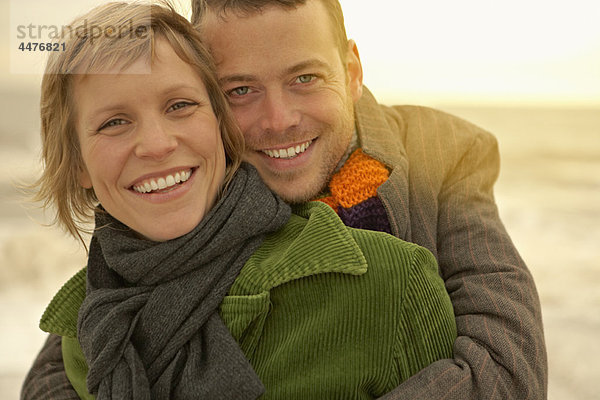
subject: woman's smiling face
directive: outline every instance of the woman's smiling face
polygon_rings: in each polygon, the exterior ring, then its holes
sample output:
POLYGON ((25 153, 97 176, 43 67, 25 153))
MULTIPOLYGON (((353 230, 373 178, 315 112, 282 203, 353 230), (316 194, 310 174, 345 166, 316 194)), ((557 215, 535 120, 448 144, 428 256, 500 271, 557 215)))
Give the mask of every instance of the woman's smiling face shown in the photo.
POLYGON ((117 74, 90 74, 76 80, 74 86, 75 122, 84 164, 80 177, 80 184, 86 188, 93 188, 98 200, 108 213, 146 238, 156 241, 169 240, 186 234, 198 224, 214 204, 225 175, 226 159, 218 121, 213 111, 204 83, 192 67, 178 57, 166 40, 157 38, 154 59, 151 65, 141 59, 117 74))

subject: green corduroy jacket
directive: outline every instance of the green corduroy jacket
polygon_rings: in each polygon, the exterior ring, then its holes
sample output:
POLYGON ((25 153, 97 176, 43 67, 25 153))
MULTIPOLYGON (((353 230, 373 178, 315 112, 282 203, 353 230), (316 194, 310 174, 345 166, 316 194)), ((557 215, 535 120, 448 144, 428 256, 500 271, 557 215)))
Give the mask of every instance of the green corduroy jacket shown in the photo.
MULTIPOLYGON (((331 208, 320 202, 312 202, 296 208, 287 225, 275 234, 269 235, 245 265, 220 307, 220 314, 266 387, 265 399, 366 399, 378 397, 390 391, 406 379, 436 360, 451 358, 456 329, 452 306, 433 256, 427 249, 383 233, 346 227, 331 208)), ((85 268, 65 284, 49 305, 40 323, 41 329, 63 336, 63 356, 67 375, 81 397, 92 399, 85 386, 87 366, 76 336, 77 312, 85 296, 85 268)))

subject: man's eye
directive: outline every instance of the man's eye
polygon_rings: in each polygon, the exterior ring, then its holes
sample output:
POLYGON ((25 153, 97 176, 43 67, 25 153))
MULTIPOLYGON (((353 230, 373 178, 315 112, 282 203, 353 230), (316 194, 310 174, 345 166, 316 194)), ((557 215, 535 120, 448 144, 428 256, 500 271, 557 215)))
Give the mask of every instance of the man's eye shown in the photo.
POLYGON ((247 86, 241 86, 243 87, 238 87, 233 89, 228 92, 231 94, 237 96, 242 96, 247 94, 250 92, 250 88, 247 86))
POLYGON ((109 128, 115 127, 117 126, 124 125, 128 123, 128 121, 118 118, 114 118, 116 119, 112 119, 102 125, 98 130, 99 131, 109 128))
POLYGON ((303 84, 308 83, 312 81, 316 78, 316 76, 311 74, 304 74, 306 75, 301 75, 296 78, 296 81, 303 84))

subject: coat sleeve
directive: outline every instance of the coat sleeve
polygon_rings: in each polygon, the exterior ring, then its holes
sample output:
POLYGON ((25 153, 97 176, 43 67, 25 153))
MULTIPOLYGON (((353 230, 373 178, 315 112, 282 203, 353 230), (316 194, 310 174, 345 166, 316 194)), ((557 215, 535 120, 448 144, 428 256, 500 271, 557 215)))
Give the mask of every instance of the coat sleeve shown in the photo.
POLYGON ((532 276, 516 250, 500 220, 493 194, 493 185, 499 173, 499 155, 495 137, 481 130, 471 141, 444 178, 437 197, 438 204, 436 247, 440 270, 455 311, 458 336, 453 347, 453 359, 437 361, 410 378, 383 398, 388 399, 454 399, 458 400, 473 399, 547 399, 547 363, 539 299, 532 276))
POLYGON ((66 375, 63 361, 61 345, 61 337, 54 334, 50 334, 44 345, 33 364, 25 379, 20 396, 21 400, 79 400, 80 398, 72 386, 66 375))

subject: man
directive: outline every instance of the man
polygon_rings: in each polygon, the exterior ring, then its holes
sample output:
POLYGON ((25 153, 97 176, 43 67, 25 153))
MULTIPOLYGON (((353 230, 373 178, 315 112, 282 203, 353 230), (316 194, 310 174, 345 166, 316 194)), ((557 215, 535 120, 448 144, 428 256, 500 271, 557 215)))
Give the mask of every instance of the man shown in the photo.
MULTIPOLYGON (((337 0, 206 0, 195 0, 193 22, 197 24, 216 60, 219 78, 249 146, 244 158, 255 166, 266 183, 286 201, 301 202, 329 194, 327 183, 356 149, 383 164, 391 172, 388 180, 378 187, 376 199, 385 211, 390 232, 401 238, 427 247, 436 257, 454 307, 459 335, 454 346, 454 359, 435 362, 384 397, 391 399, 545 399, 547 390, 547 367, 539 301, 532 277, 511 242, 498 216, 492 189, 499 167, 497 144, 492 136, 467 122, 434 110, 417 107, 387 107, 379 105, 362 83, 362 68, 356 44, 346 38, 341 9, 337 0)), ((50 338, 47 352, 40 355, 29 379, 38 380, 56 373, 51 364, 50 349, 60 347, 55 338, 50 338)), ((64 389, 60 398, 68 398, 64 389)))
POLYGON ((228 1, 208 0, 208 12, 202 11, 201 2, 195 2, 193 22, 198 25, 215 59, 219 77, 249 147, 246 157, 258 170, 265 182, 288 202, 301 202, 317 197, 351 146, 353 131, 357 129, 359 147, 368 155, 384 163, 391 171, 391 176, 378 190, 378 196, 386 209, 393 235, 428 247, 437 258, 455 309, 459 335, 454 348, 454 359, 436 362, 402 385, 387 397, 402 399, 476 399, 530 399, 546 397, 546 362, 539 302, 531 276, 514 248, 499 219, 491 188, 497 176, 499 159, 495 140, 488 134, 465 122, 433 110, 411 107, 382 108, 362 85, 362 69, 356 44, 346 39, 341 9, 337 0, 228 1))

